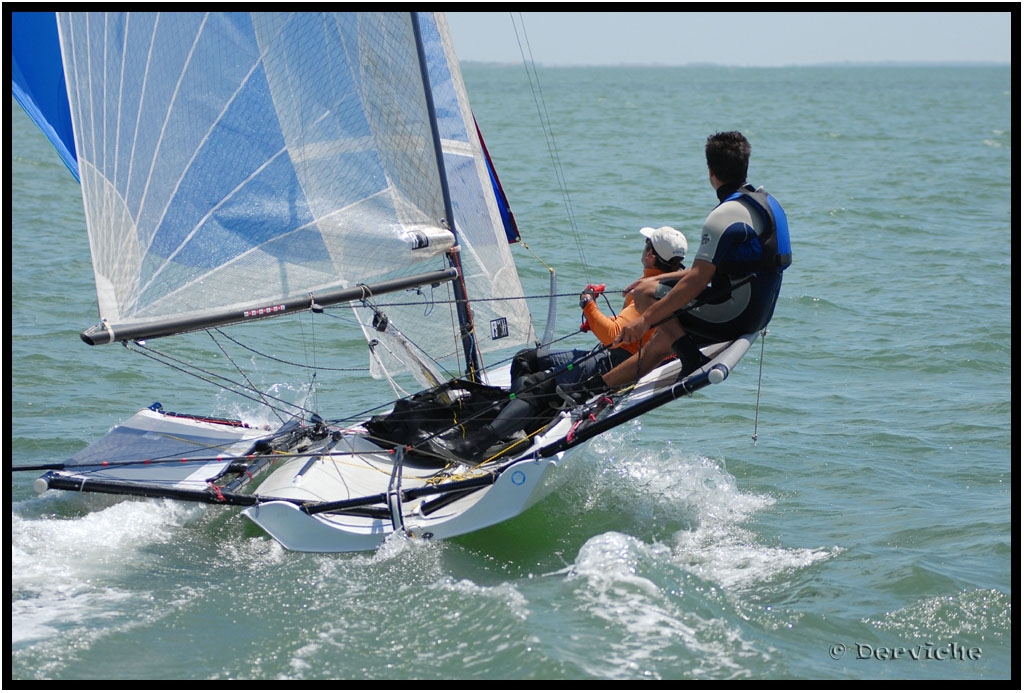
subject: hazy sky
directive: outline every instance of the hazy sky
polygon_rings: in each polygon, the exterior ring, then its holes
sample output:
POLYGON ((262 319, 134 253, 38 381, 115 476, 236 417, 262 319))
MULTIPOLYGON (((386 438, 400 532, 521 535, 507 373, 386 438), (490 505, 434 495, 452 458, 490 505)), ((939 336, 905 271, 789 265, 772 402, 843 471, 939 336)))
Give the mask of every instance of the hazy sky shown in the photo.
POLYGON ((519 31, 518 41, 510 12, 485 13, 447 12, 459 59, 464 61, 521 62, 520 44, 531 51, 534 62, 545 65, 714 63, 723 65, 762 66, 802 65, 841 62, 1011 62, 1011 21, 1020 21, 1008 12, 797 12, 793 13, 537 12, 514 13, 519 31))

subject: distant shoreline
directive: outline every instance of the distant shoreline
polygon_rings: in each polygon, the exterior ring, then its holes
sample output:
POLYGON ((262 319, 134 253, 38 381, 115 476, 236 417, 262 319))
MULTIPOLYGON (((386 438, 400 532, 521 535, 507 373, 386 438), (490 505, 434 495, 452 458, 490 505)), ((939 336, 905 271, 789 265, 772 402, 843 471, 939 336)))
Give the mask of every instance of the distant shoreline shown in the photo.
MULTIPOLYGON (((794 69, 817 68, 977 68, 1010 68, 1011 64, 1007 62, 983 61, 880 61, 878 62, 833 62, 769 66, 735 65, 712 63, 692 63, 680 64, 658 63, 634 63, 582 64, 536 63, 536 67, 565 69, 574 68, 710 68, 733 69, 794 69)), ((520 67, 522 62, 510 62, 467 60, 460 60, 460 65, 496 67, 520 67)))

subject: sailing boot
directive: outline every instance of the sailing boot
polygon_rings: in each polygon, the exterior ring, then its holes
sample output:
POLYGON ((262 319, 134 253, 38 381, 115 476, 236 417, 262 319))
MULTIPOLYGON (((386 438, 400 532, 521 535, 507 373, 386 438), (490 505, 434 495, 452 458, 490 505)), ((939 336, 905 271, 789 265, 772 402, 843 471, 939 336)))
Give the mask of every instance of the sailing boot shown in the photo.
POLYGON ((524 398, 517 398, 510 401, 495 418, 491 423, 463 438, 449 439, 434 438, 428 444, 435 453, 467 462, 480 462, 529 441, 523 430, 537 413, 536 407, 524 398))
POLYGON ((600 374, 596 374, 583 381, 567 385, 559 385, 557 388, 558 393, 568 401, 578 405, 586 402, 596 396, 607 392, 611 389, 605 382, 600 374))
POLYGON ((681 364, 681 377, 685 377, 711 360, 700 351, 699 344, 689 335, 685 335, 672 344, 672 348, 681 364))
POLYGON ((435 454, 465 462, 477 462, 487 458, 483 456, 484 451, 497 440, 497 437, 489 426, 486 426, 461 438, 448 439, 437 437, 428 441, 428 446, 435 454))

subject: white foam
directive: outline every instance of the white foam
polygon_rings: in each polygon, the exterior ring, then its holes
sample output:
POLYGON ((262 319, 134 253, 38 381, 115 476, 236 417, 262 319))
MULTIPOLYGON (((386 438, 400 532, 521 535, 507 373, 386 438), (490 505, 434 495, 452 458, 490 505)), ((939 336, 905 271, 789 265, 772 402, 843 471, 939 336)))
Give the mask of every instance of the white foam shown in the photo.
POLYGON ((590 539, 580 550, 575 567, 570 573, 570 580, 581 580, 585 586, 576 590, 576 597, 582 606, 576 608, 605 622, 609 634, 601 657, 577 662, 591 675, 603 678, 637 677, 660 678, 661 674, 655 669, 640 671, 637 662, 657 663, 661 655, 682 644, 708 664, 710 677, 721 668, 740 673, 746 670, 734 655, 741 652, 744 657, 763 657, 753 643, 746 642, 740 629, 729 625, 725 617, 716 613, 714 596, 708 597, 711 607, 693 611, 694 604, 703 604, 705 600, 690 601, 679 591, 686 587, 676 582, 680 574, 672 565, 671 549, 661 544, 648 544, 619 532, 608 532, 590 539))
POLYGON ((194 515, 187 506, 171 502, 133 501, 114 504, 78 517, 65 518, 51 517, 28 519, 18 516, 17 509, 11 514, 10 585, 12 600, 11 641, 15 643, 32 641, 53 636, 57 630, 75 624, 89 622, 118 609, 127 599, 137 599, 141 596, 136 588, 128 590, 121 587, 119 578, 129 566, 136 568, 145 558, 138 552, 141 548, 164 541, 194 515))
POLYGON ((770 496, 741 490, 720 461, 676 451, 673 441, 660 442, 658 449, 634 447, 626 430, 619 437, 605 436, 598 449, 606 460, 602 476, 610 480, 598 482, 597 494, 614 497, 617 510, 633 512, 639 523, 650 525, 650 534, 667 547, 674 564, 726 589, 738 589, 769 581, 786 572, 801 569, 836 555, 838 549, 781 547, 768 545, 747 525, 776 502, 770 496))
POLYGON ((753 532, 734 525, 720 525, 706 523, 691 531, 678 531, 673 551, 676 562, 687 570, 719 585, 726 589, 743 589, 773 580, 781 575, 803 569, 837 555, 840 549, 770 547, 761 543, 753 532))

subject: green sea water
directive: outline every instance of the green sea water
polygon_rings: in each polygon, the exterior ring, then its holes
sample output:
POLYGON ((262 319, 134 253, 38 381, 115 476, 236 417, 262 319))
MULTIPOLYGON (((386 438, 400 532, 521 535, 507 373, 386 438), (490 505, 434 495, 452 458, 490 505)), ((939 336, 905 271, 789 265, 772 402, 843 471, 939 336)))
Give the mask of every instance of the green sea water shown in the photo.
MULTIPOLYGON (((549 265, 559 273, 559 335, 578 329, 575 293, 592 281, 618 290, 640 274, 641 226, 675 225, 697 246, 701 221, 715 202, 703 161, 703 140, 715 130, 742 129, 754 146, 749 180, 775 193, 789 214, 794 256, 769 333, 723 384, 657 410, 586 445, 561 490, 513 521, 462 538, 433 544, 397 541, 366 555, 289 554, 234 511, 169 502, 32 491, 33 475, 13 475, 8 484, 9 680, 176 679, 658 680, 663 679, 1007 680, 1018 671, 1016 507, 1018 344, 1017 272, 1019 143, 1013 138, 1015 91, 1010 67, 606 68, 541 69, 532 89, 522 67, 465 65, 473 108, 527 244, 514 252, 540 331, 546 311, 549 265)), ((9 439, 12 465, 61 461, 154 400, 180 411, 231 414, 247 404, 116 347, 86 347, 77 333, 97 320, 91 265, 77 185, 21 109, 11 103, 8 122, 7 313, 12 332, 7 355, 9 439)), ((318 404, 325 413, 380 399, 379 383, 358 377, 323 386, 318 404)), ((323 364, 358 347, 357 336, 317 328, 317 359, 323 364)), ((304 343, 282 328, 246 333, 248 340, 304 358, 304 343)), ((303 380, 257 369, 252 377, 270 389, 299 391, 303 380)), ((576 335, 569 345, 590 347, 590 335, 576 335)))

